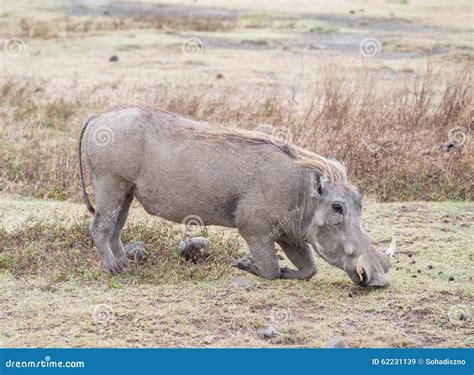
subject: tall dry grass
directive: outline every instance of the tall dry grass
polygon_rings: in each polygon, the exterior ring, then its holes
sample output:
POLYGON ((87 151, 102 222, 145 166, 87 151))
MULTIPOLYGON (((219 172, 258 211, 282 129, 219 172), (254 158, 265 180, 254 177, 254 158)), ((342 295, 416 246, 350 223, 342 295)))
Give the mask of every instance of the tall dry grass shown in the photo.
POLYGON ((135 99, 154 103, 161 108, 194 118, 252 130, 262 123, 271 124, 275 137, 280 140, 291 141, 312 151, 342 160, 347 166, 353 180, 365 191, 384 201, 421 199, 426 200, 473 199, 473 154, 468 152, 472 146, 470 136, 472 128, 472 74, 468 65, 463 70, 448 74, 443 81, 429 67, 425 74, 415 79, 410 75, 402 74, 390 81, 382 80, 367 71, 342 74, 328 69, 319 81, 308 84, 298 80, 292 88, 271 87, 266 89, 251 87, 240 88, 221 86, 211 83, 205 87, 179 87, 150 83, 131 87, 124 83, 113 82, 71 91, 66 95, 44 92, 38 88, 42 83, 24 82, 14 78, 6 79, 0 84, 2 157, 1 164, 1 190, 40 197, 77 200, 81 197, 76 156, 77 138, 80 126, 88 115, 107 106, 112 106, 129 100, 131 91, 135 99))

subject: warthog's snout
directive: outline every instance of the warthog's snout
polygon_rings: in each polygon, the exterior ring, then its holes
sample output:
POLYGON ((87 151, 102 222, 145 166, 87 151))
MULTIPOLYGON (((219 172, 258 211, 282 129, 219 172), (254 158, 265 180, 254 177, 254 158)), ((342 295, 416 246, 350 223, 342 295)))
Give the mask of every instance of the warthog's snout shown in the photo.
POLYGON ((389 282, 384 269, 383 271, 378 267, 374 267, 370 271, 368 266, 364 264, 363 256, 361 255, 358 260, 356 265, 355 272, 355 277, 350 275, 352 280, 357 284, 364 287, 369 287, 367 286, 376 287, 384 287, 389 285, 389 282))
POLYGON ((372 247, 369 252, 370 258, 365 260, 364 255, 360 255, 357 259, 355 267, 355 272, 346 271, 354 282, 355 283, 361 286, 368 287, 368 286, 375 287, 384 287, 390 285, 388 278, 386 274, 390 267, 390 259, 394 254, 396 245, 394 237, 389 247, 384 253, 375 251, 372 247))

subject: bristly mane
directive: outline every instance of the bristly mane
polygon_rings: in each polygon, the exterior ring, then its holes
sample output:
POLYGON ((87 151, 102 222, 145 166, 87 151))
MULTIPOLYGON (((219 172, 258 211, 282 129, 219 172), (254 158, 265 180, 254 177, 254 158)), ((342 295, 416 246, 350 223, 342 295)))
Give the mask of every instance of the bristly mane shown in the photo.
MULTIPOLYGON (((276 141, 269 135, 263 132, 234 128, 230 129, 218 124, 204 122, 201 124, 209 126, 203 134, 207 137, 211 137, 222 141, 233 140, 247 143, 253 145, 266 145, 271 147, 275 150, 284 154, 293 159, 303 168, 311 169, 315 170, 332 182, 341 184, 348 184, 346 169, 341 163, 303 149, 295 145, 276 141)), ((184 119, 186 118, 177 114, 164 110, 149 104, 139 103, 131 103, 111 108, 115 110, 134 107, 144 109, 148 111, 152 114, 164 113, 171 116, 184 119)), ((198 136, 200 132, 194 134, 198 136)))
POLYGON ((214 132, 210 135, 217 138, 230 139, 235 139, 249 144, 258 145, 267 145, 295 160, 301 167, 315 170, 334 183, 347 183, 347 173, 345 168, 341 163, 303 149, 293 144, 275 141, 272 137, 265 133, 260 132, 234 128, 232 129, 226 128, 220 125, 217 125, 214 132))

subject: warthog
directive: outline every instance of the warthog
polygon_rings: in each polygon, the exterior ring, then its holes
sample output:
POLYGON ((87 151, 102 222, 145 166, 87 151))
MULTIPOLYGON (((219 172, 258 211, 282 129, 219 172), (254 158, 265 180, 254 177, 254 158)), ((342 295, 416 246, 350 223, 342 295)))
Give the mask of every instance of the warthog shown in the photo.
POLYGON ((310 279, 318 272, 312 250, 330 264, 344 270, 354 283, 364 286, 383 286, 388 284, 389 255, 373 249, 369 236, 361 228, 361 193, 347 181, 346 171, 339 162, 311 153, 293 145, 280 143, 263 133, 232 129, 185 119, 175 114, 147 107, 135 106, 111 111, 90 117, 81 129, 79 145, 80 172, 84 197, 88 209, 95 217, 91 226, 92 237, 101 255, 106 270, 114 275, 120 272, 128 265, 120 237, 132 202, 135 196, 148 213, 179 223, 190 217, 198 217, 203 224, 237 228, 250 249, 251 257, 235 260, 233 266, 264 278, 310 279), (82 145, 88 166, 91 172, 97 209, 93 208, 85 188, 81 158, 82 145), (280 267, 274 243, 278 243, 296 269, 280 267))

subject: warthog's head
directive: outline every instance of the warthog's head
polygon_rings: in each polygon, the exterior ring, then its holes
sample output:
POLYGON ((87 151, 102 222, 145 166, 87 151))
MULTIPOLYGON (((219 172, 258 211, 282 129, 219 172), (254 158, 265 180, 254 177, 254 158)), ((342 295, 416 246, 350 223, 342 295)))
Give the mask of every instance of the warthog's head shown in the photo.
POLYGON ((344 270, 355 284, 363 286, 384 286, 388 285, 387 273, 390 266, 389 258, 393 255, 395 248, 394 240, 386 252, 376 251, 372 245, 371 239, 361 226, 361 207, 362 195, 354 188, 345 183, 333 183, 323 178, 319 178, 313 186, 315 190, 311 197, 317 201, 316 207, 309 236, 309 240, 315 251, 330 264, 344 270))

